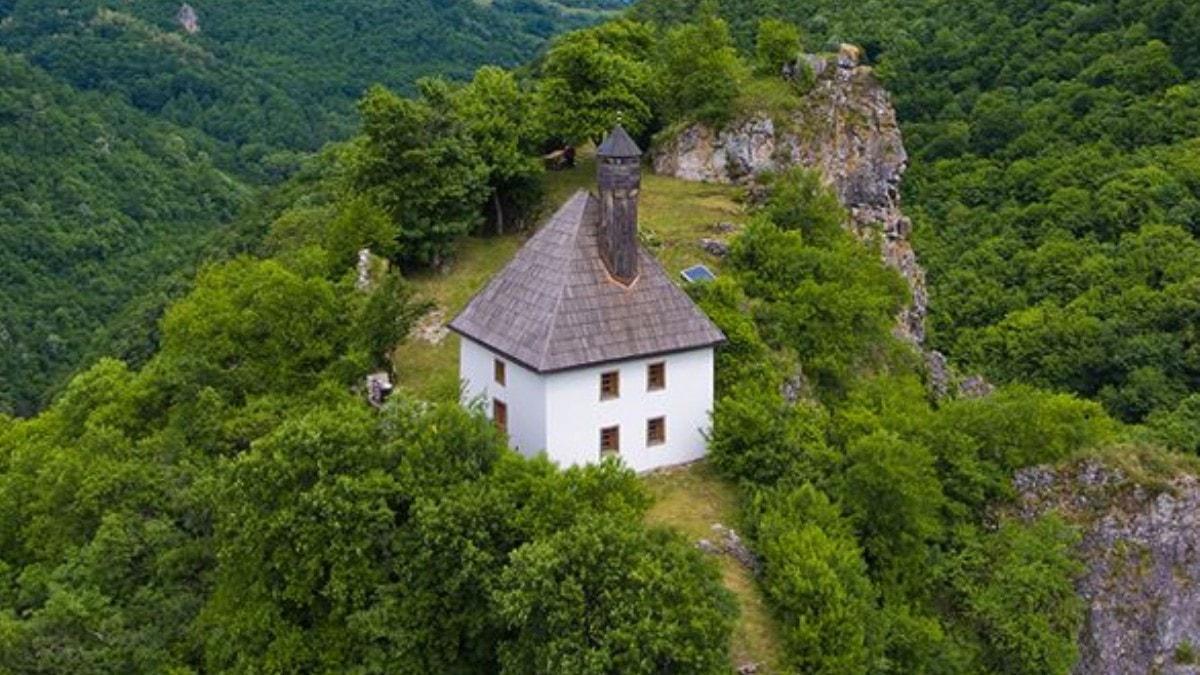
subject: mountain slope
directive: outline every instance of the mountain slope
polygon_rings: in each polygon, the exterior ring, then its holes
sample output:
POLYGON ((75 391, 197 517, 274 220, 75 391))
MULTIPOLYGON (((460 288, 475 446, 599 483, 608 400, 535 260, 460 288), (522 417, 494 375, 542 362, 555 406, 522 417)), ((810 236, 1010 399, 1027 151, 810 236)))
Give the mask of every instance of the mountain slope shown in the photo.
POLYGON ((351 133, 358 121, 354 105, 366 87, 377 82, 406 91, 417 78, 430 75, 465 78, 482 64, 518 65, 533 55, 552 34, 604 18, 624 0, 575 0, 571 2, 386 0, 333 3, 311 0, 263 0, 251 3, 192 2, 189 22, 177 0, 0 0, 0 241, 0 410, 26 414, 35 411, 53 383, 74 370, 82 356, 113 353, 112 338, 99 328, 174 269, 191 267, 199 260, 201 239, 230 221, 256 186, 272 184, 297 169, 302 156, 351 133))
POLYGON ((210 141, 140 114, 114 97, 80 93, 55 82, 20 58, 0 51, 0 169, 0 362, 0 407, 30 413, 39 393, 74 365, 73 358, 106 318, 164 274, 190 261, 199 242, 216 225, 233 217, 247 189, 212 165, 210 141))
MULTIPOLYGON (((612 0, 573 3, 576 7, 562 7, 559 3, 408 0, 368 0, 334 4, 310 0, 262 0, 252 3, 193 2, 195 33, 190 33, 177 22, 178 0, 150 0, 133 4, 106 0, 15 0, 7 13, 0 2, 0 39, 11 49, 25 52, 32 63, 79 88, 111 91, 123 95, 134 106, 186 126, 194 126, 223 141, 241 145, 252 143, 278 148, 314 150, 332 138, 344 136, 355 126, 354 104, 368 85, 378 83, 409 92, 415 79, 433 74, 463 80, 482 64, 514 66, 526 61, 553 34, 603 18, 605 11, 580 12, 579 7, 613 7, 612 0)), ((258 159, 265 149, 246 151, 242 161, 258 159)))

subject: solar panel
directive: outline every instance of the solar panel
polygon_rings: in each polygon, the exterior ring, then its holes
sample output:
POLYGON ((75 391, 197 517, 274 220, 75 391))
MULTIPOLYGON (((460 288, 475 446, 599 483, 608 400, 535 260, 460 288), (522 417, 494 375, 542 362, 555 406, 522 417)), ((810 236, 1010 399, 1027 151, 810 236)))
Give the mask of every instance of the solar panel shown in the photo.
POLYGON ((680 273, 686 281, 690 283, 694 283, 704 281, 711 281, 716 278, 714 273, 702 264, 698 264, 684 270, 680 273))

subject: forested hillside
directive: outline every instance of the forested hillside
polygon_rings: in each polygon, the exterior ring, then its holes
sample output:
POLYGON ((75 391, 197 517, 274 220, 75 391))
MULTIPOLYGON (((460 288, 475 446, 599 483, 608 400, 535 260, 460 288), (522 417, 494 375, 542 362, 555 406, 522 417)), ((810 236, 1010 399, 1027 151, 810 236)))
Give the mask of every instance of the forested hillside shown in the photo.
POLYGON ((213 142, 202 134, 186 131, 141 113, 111 94, 82 93, 53 80, 18 56, 0 52, 0 223, 0 409, 30 412, 38 396, 55 378, 72 369, 93 332, 133 297, 176 268, 189 266, 205 234, 233 217, 248 191, 241 183, 213 166, 213 142))
POLYGON ((31 63, 78 88, 117 93, 139 109, 236 145, 238 162, 248 169, 263 163, 270 152, 285 149, 314 150, 330 139, 344 137, 355 128, 353 105, 369 85, 377 83, 410 92, 420 76, 466 79, 482 64, 515 66, 530 58, 549 37, 565 29, 603 18, 599 9, 619 7, 621 2, 598 0, 571 3, 499 1, 485 5, 467 0, 364 0, 336 5, 312 0, 271 0, 249 3, 193 2, 197 31, 189 34, 176 19, 182 2, 168 0, 128 3, 100 0, 13 0, 0 7, 0 45, 25 55, 31 63))
MULTIPOLYGON (((725 1, 718 3, 740 42, 750 45, 759 19, 772 16, 801 24, 808 48, 818 50, 832 40, 863 44, 895 97, 912 162, 905 184, 906 210, 917 222, 917 245, 931 282, 930 343, 967 367, 980 369, 996 380, 1028 382, 1096 398, 1122 420, 1150 420, 1176 442, 1197 449, 1196 389, 1200 386, 1200 153, 1200 5, 1182 0, 1066 2, 825 2, 821 0, 725 1)), ((692 0, 645 0, 636 14, 668 23, 690 15, 700 3, 692 0)))
POLYGON ((517 65, 532 57, 549 37, 565 29, 594 22, 625 3, 618 0, 584 0, 573 2, 369 1, 338 3, 285 0, 246 3, 194 2, 194 24, 183 26, 180 2, 161 0, 134 3, 99 0, 6 0, 0 3, 0 139, 0 231, 3 266, 0 282, 0 410, 31 413, 86 353, 113 353, 119 347, 102 328, 129 302, 156 288, 180 286, 161 279, 177 268, 188 279, 206 235, 227 225, 248 196, 296 170, 303 155, 351 134, 357 123, 354 104, 370 84, 382 83, 410 93, 421 76, 467 79, 481 64, 517 65))

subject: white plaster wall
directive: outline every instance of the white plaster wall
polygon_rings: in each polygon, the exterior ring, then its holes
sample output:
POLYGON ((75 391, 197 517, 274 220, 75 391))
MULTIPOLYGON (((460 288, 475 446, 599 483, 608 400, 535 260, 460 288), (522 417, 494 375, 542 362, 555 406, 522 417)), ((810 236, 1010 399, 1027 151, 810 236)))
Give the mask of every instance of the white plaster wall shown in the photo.
POLYGON ((462 337, 460 351, 460 376, 464 384, 464 402, 469 403, 482 396, 486 413, 490 417, 492 413, 492 398, 498 399, 508 405, 508 428, 510 445, 527 456, 533 456, 546 448, 546 412, 545 377, 499 355, 482 345, 466 337, 462 337), (506 363, 506 385, 495 383, 493 364, 495 358, 506 363))
POLYGON ((549 457, 561 466, 599 462, 599 439, 601 427, 620 425, 620 454, 625 463, 638 472, 699 459, 707 451, 703 433, 708 429, 713 400, 713 348, 706 348, 646 359, 639 359, 545 375, 545 390, 547 430, 546 446, 549 457), (612 400, 600 400, 600 374, 612 370, 620 370, 620 397, 612 400), (659 416, 666 417, 666 444, 646 447, 646 420, 659 416), (666 388, 659 391, 646 391, 647 364, 660 361, 666 363, 666 388))

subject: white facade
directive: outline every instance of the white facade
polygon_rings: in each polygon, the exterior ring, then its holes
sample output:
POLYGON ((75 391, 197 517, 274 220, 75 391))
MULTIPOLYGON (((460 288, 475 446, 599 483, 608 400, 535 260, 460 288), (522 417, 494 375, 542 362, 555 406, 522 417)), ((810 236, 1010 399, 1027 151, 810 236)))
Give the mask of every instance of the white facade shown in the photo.
POLYGON ((713 402, 714 349, 709 347, 545 374, 535 373, 465 336, 461 340, 460 375, 464 383, 464 397, 468 402, 481 399, 489 416, 493 415, 495 400, 506 405, 507 425, 511 445, 528 457, 544 451, 551 460, 564 467, 598 462, 601 457, 601 429, 618 427, 619 455, 626 465, 639 472, 699 459, 706 453, 706 434, 713 402), (619 396, 601 398, 601 375, 615 371, 619 373, 619 396), (648 386, 649 366, 662 363, 666 385, 655 391, 648 386), (666 436, 659 443, 648 438, 648 421, 661 418, 666 436), (495 381, 495 360, 504 362, 505 384, 495 381))

